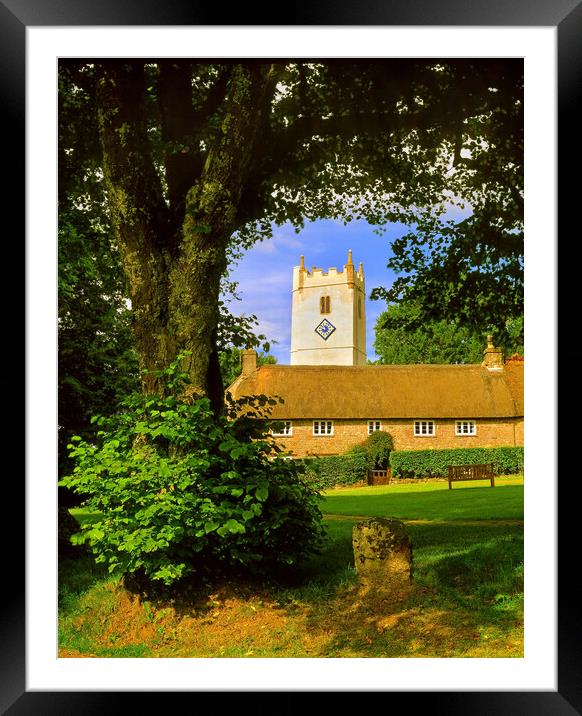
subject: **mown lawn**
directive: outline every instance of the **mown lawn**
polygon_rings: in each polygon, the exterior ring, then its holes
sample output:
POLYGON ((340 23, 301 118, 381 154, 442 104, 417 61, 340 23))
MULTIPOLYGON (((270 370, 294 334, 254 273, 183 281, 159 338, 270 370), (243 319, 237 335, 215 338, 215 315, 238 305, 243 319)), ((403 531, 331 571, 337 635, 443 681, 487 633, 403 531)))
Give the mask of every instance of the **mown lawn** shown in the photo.
MULTIPOLYGON (((59 654, 63 657, 322 657, 523 657, 523 478, 499 478, 495 488, 475 483, 456 484, 451 492, 442 481, 330 490, 322 504, 327 530, 325 553, 308 561, 290 583, 276 586, 232 584, 186 595, 177 601, 157 602, 140 600, 86 557, 61 562, 60 570, 59 654), (356 582, 350 536, 353 524, 364 517, 385 515, 403 518, 412 537, 414 556, 414 580, 410 593, 390 599, 363 593, 356 582)), ((77 519, 91 519, 91 515, 77 511, 77 519)))
POLYGON ((452 520, 523 519, 523 478, 516 476, 496 476, 496 487, 492 488, 487 480, 455 483, 450 491, 446 480, 434 480, 425 482, 400 484, 396 483, 386 486, 335 489, 327 493, 324 512, 335 515, 376 516, 390 515, 403 520, 452 520))

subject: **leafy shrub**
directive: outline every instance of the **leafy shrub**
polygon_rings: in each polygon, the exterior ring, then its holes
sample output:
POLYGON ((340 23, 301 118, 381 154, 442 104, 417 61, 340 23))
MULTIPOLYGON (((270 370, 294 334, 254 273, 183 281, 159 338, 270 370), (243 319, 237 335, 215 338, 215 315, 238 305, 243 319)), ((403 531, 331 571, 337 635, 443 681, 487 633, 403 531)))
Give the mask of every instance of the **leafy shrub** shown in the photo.
POLYGON ((83 525, 75 541, 89 544, 98 562, 107 563, 110 572, 120 572, 148 584, 176 585, 187 578, 233 569, 262 574, 275 567, 295 564, 304 556, 319 551, 323 534, 317 491, 302 479, 302 463, 273 458, 274 447, 268 438, 264 419, 272 402, 263 396, 233 403, 224 416, 215 417, 206 398, 190 402, 179 397, 187 377, 179 372, 178 361, 160 374, 174 393, 169 396, 136 394, 124 401, 117 416, 94 419, 100 428, 96 445, 75 437, 69 448, 77 467, 60 483, 85 497, 84 507, 102 514, 102 519, 83 525))
POLYGON ((366 455, 368 463, 369 469, 386 469, 390 464, 390 455, 393 449, 393 439, 391 435, 385 431, 379 430, 370 434, 363 443, 353 448, 348 452, 352 454, 362 452, 366 455))
POLYGON ((392 451, 391 456, 391 463, 394 477, 407 478, 436 477, 447 477, 449 465, 476 464, 492 463, 495 474, 511 474, 523 471, 523 447, 499 447, 495 448, 475 448, 443 449, 415 451, 392 451))
POLYGON ((355 451, 341 455, 316 458, 307 461, 305 479, 310 485, 318 490, 327 489, 339 485, 349 485, 366 480, 369 463, 368 457, 364 451, 355 451))

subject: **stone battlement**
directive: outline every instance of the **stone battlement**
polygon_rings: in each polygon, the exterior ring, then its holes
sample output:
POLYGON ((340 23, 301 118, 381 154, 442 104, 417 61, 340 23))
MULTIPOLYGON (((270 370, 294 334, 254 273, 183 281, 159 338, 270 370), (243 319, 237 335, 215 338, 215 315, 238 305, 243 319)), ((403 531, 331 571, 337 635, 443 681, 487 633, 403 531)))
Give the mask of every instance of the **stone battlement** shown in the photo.
POLYGON ((293 291, 309 286, 322 286, 331 285, 339 283, 358 284, 363 290, 364 280, 364 271, 361 261, 356 272, 352 257, 351 248, 348 253, 348 261, 343 268, 331 267, 327 270, 314 266, 310 270, 305 267, 304 260, 304 256, 300 256, 300 265, 293 268, 293 291))

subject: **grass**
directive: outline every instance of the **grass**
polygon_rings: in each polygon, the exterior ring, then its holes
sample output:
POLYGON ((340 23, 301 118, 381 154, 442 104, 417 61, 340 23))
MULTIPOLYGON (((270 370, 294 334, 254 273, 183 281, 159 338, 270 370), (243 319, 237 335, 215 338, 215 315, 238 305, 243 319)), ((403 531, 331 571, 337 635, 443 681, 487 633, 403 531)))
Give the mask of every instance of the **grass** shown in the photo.
POLYGON ((452 490, 448 490, 448 480, 434 480, 429 482, 394 484, 387 486, 380 486, 333 490, 328 493, 325 505, 326 513, 334 515, 379 516, 389 515, 404 520, 440 520, 445 521, 497 519, 523 519, 523 479, 515 476, 496 477, 496 487, 492 489, 488 480, 480 481, 455 483, 452 490))
MULTIPOLYGON (((60 570, 59 654, 63 657, 244 657, 283 658, 306 657, 523 657, 523 479, 500 478, 495 489, 468 482, 449 490, 446 482, 433 481, 424 483, 330 490, 323 504, 328 534, 324 553, 306 562, 293 584, 270 586, 232 584, 185 596, 179 601, 154 603, 137 599, 87 557, 63 561, 60 570), (414 547, 414 581, 409 592, 388 598, 366 594, 356 582, 351 543, 352 525, 364 516, 397 516, 406 522, 414 547)), ((76 511, 78 520, 90 520, 93 515, 76 511)))

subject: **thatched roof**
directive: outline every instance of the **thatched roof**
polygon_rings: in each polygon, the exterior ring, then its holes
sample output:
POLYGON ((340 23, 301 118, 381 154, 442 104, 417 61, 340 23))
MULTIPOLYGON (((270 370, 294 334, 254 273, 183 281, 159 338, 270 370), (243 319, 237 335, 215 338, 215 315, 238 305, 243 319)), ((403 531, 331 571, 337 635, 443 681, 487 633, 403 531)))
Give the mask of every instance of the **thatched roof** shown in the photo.
POLYGON ((425 365, 349 366, 295 366, 275 365, 263 366, 246 375, 241 375, 229 389, 234 398, 259 394, 282 397, 285 403, 273 409, 272 417, 276 419, 339 419, 488 418, 507 418, 523 416, 523 364, 506 364, 503 370, 493 371, 479 365, 425 365))

